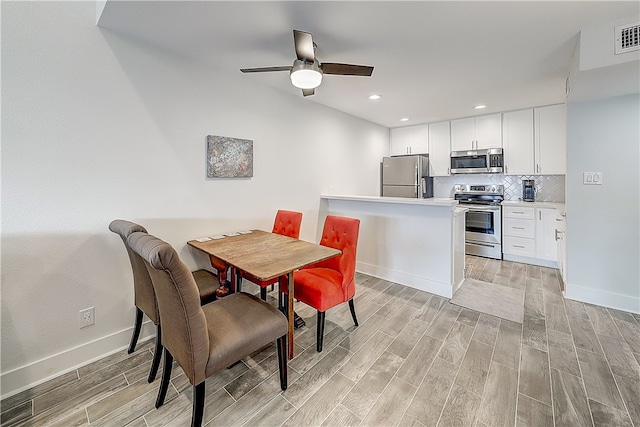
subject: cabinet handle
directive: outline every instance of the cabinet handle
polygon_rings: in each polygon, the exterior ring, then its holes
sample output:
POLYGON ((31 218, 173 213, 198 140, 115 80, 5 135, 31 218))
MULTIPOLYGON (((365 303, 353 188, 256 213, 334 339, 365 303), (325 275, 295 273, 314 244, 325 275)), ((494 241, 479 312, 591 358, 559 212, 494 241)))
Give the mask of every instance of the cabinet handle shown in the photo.
POLYGON ((524 249, 526 247, 519 245, 512 245, 513 247, 520 248, 524 249))
POLYGON ((562 233, 558 231, 560 230, 555 229, 555 240, 557 241, 562 239, 563 238, 559 237, 559 233, 562 233))
POLYGON ((555 220, 558 222, 562 222, 562 219, 556 218, 555 220))
POLYGON ((511 228, 515 229, 524 230, 524 227, 516 227, 514 226, 511 228))
POLYGON ((542 220, 541 213, 541 211, 537 211, 539 212, 539 220, 542 220))
POLYGON ((540 168, 539 164, 536 164, 536 173, 540 173, 540 168))
POLYGON ((525 214, 525 212, 519 211, 514 211, 511 213, 518 214, 525 214))
POLYGON ((451 174, 450 173, 450 167, 448 167, 447 170, 447 175, 451 174))

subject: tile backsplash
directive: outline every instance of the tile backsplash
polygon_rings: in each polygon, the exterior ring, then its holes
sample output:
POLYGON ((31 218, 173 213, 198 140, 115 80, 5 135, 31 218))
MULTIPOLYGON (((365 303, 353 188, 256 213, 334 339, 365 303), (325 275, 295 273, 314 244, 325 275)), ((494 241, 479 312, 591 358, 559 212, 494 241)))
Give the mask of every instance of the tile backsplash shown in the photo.
POLYGON ((472 184, 476 185, 489 184, 502 184, 504 187, 504 194, 505 200, 509 200, 516 201, 522 199, 522 179, 534 179, 537 191, 536 196, 536 201, 554 202, 561 203, 565 203, 565 175, 559 175, 516 176, 497 174, 459 174, 450 176, 434 177, 434 197, 442 197, 446 198, 453 197, 453 187, 457 184, 472 184))

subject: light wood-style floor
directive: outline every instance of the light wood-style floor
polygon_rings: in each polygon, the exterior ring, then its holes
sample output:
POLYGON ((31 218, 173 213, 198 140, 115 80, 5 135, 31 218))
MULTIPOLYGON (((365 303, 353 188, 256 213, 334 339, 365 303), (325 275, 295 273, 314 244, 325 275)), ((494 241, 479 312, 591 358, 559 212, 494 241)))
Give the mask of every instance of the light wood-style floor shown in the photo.
MULTIPOLYGON (((468 256, 468 277, 525 290, 524 321, 522 325, 453 305, 447 299, 368 276, 358 274, 355 305, 361 326, 354 328, 347 303, 328 312, 323 353, 315 352, 315 312, 302 304, 295 307, 308 324, 295 332, 296 356, 289 364, 289 389, 280 391, 274 345, 207 380, 207 393, 204 424, 211 426, 314 426, 318 425, 415 426, 576 426, 607 425, 640 427, 640 316, 562 299, 556 270, 468 256)), ((192 391, 182 371, 176 367, 166 404, 157 410, 153 407, 160 379, 149 385, 146 380, 154 348, 149 341, 130 356, 123 351, 2 401, 2 425, 38 426, 42 425, 171 426, 190 425, 192 391)))

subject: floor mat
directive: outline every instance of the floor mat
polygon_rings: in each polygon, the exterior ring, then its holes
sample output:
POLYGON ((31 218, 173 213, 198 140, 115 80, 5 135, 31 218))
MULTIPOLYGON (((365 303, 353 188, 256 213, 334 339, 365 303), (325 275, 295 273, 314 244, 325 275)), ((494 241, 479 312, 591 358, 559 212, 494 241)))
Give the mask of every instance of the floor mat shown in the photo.
POLYGON ((450 302, 453 304, 522 324, 524 312, 524 291, 517 289, 467 278, 456 292, 450 302))

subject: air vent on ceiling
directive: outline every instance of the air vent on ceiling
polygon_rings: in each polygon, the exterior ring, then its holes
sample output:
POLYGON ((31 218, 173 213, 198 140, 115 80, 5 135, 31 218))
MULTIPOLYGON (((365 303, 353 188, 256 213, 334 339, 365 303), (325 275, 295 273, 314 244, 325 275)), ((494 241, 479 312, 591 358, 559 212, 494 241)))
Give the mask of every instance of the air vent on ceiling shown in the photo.
POLYGON ((635 24, 628 24, 615 27, 615 55, 620 54, 640 49, 640 22, 635 24))

